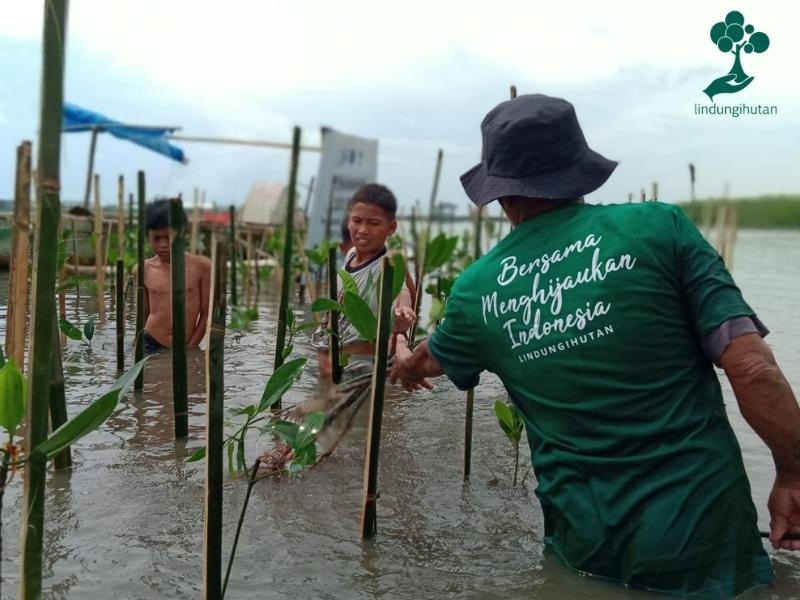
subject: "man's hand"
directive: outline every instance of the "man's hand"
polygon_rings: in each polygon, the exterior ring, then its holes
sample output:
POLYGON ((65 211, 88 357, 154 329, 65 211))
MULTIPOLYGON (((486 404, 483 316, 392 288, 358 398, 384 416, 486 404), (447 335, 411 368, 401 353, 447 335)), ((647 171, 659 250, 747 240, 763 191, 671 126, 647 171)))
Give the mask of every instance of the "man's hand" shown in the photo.
POLYGON ((410 328, 416 320, 416 315, 414 311, 411 307, 403 305, 398 305, 395 309, 395 319, 394 330, 398 332, 405 332, 410 329, 410 328))
POLYGON ((428 351, 427 340, 417 347, 412 354, 398 338, 398 346, 390 375, 390 381, 394 384, 399 382, 407 391, 413 391, 424 388, 429 389, 434 388, 425 378, 444 374, 443 370, 437 361, 428 351))
POLYGON ((795 533, 800 534, 800 486, 796 487, 787 486, 776 480, 769 498, 768 507, 771 516, 770 525, 770 541, 775 549, 800 550, 800 540, 780 540, 787 533, 795 533))

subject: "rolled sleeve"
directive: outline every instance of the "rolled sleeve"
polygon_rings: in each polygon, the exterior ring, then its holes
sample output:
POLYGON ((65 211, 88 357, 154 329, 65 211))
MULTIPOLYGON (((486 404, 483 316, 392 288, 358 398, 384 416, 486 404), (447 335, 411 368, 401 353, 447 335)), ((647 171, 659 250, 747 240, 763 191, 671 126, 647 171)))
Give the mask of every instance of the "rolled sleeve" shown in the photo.
POLYGON ((737 337, 748 334, 755 333, 763 338, 770 332, 763 323, 756 315, 751 316, 735 317, 724 322, 716 328, 703 339, 702 345, 706 354, 713 362, 718 367, 720 367, 720 360, 731 340, 737 337))

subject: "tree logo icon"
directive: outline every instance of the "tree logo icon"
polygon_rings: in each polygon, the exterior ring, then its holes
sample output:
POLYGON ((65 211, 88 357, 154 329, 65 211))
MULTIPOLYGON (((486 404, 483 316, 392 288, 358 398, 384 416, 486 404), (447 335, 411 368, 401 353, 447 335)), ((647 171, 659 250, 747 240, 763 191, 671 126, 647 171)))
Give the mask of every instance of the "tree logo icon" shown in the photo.
POLYGON ((728 74, 715 79, 703 90, 713 102, 714 95, 725 93, 735 93, 741 91, 751 83, 754 77, 747 74, 742 67, 741 54, 743 50, 745 54, 762 53, 769 49, 770 39, 765 33, 755 31, 755 26, 746 23, 743 14, 737 11, 731 11, 726 15, 725 20, 716 23, 711 27, 710 34, 711 40, 721 52, 730 53, 735 56, 733 65, 728 74))

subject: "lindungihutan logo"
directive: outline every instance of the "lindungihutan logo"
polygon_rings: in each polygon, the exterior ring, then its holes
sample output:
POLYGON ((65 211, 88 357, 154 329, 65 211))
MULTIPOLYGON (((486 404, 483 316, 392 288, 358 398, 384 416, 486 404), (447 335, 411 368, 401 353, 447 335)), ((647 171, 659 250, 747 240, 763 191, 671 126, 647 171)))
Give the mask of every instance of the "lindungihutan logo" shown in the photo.
POLYGON ((746 24, 743 14, 737 11, 731 11, 726 16, 724 21, 717 22, 711 27, 710 34, 711 40, 720 52, 734 54, 733 65, 727 74, 715 79, 703 90, 713 102, 714 95, 726 93, 739 93, 753 81, 754 77, 745 72, 742 63, 742 53, 748 55, 764 53, 769 47, 770 40, 767 34, 756 30, 752 24, 746 24))

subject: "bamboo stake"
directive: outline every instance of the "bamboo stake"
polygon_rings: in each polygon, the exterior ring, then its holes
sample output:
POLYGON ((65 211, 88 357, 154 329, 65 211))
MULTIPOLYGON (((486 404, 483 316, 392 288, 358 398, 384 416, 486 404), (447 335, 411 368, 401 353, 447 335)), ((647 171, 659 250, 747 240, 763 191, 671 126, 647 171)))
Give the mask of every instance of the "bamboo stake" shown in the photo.
POLYGON ((118 371, 124 371, 124 332, 125 328, 124 315, 124 262, 122 258, 118 258, 116 262, 116 280, 115 284, 116 306, 116 349, 117 367, 118 371))
MULTIPOLYGON (((430 199, 429 212, 429 231, 432 232, 433 226, 434 213, 438 191, 440 177, 443 158, 443 150, 439 149, 437 153, 437 158, 433 182, 430 199)), ((439 226, 440 232, 442 226, 439 220, 439 226)))
POLYGON ((11 267, 9 277, 9 296, 7 312, 6 339, 6 355, 13 358, 19 369, 24 373, 25 343, 27 336, 27 322, 29 287, 28 270, 30 256, 30 196, 32 143, 24 140, 17 150, 17 167, 15 187, 13 226, 13 236, 10 263, 11 267))
POLYGON ((374 536, 377 530, 377 511, 376 503, 378 496, 377 482, 383 405, 387 366, 389 340, 391 332, 392 294, 393 268, 389 257, 383 257, 381 285, 379 300, 378 333, 375 345, 375 361, 371 385, 370 414, 365 467, 361 522, 361 538, 369 538, 374 536))
MULTIPOLYGON (((465 418, 464 439, 465 443, 464 450, 464 462, 463 477, 466 482, 469 478, 471 472, 472 438, 474 411, 474 388, 467 391, 466 400, 465 418)), ((482 255, 481 240, 483 213, 483 207, 480 207, 476 214, 473 252, 475 261, 482 255)))
MULTIPOLYGON (((145 259, 144 255, 145 233, 145 171, 138 171, 137 177, 138 197, 137 263, 136 293, 135 348, 135 363, 144 359, 144 314, 145 292, 144 281, 145 259)), ((135 380, 134 390, 140 392, 143 388, 144 374, 142 370, 135 380)))
POLYGON ((197 254, 199 222, 199 190, 196 186, 194 189, 193 206, 191 229, 190 248, 191 254, 197 254))
POLYGON ((28 387, 26 453, 28 460, 25 471, 21 529, 22 533, 22 573, 19 598, 27 600, 39 599, 42 593, 42 562, 46 468, 46 458, 31 451, 47 438, 47 425, 53 346, 56 333, 53 328, 55 307, 53 296, 57 264, 57 236, 61 208, 59 167, 63 101, 64 48, 66 33, 66 0, 47 0, 44 9, 43 58, 37 174, 37 211, 33 274, 31 355, 28 387))
MULTIPOLYGON (((291 283, 291 267, 295 204, 296 198, 296 187, 298 166, 300 150, 301 129, 295 125, 293 135, 293 145, 291 159, 286 221, 285 228, 285 238, 282 265, 282 280, 274 365, 276 371, 284 362, 283 354, 285 343, 287 322, 286 321, 286 312, 288 308, 289 290, 291 283)), ((280 409, 280 401, 275 407, 280 409)))
POLYGON ((118 181, 117 233, 117 259, 124 259, 125 251, 125 218, 124 195, 124 176, 119 174, 118 181))
POLYGON ((101 322, 105 320, 104 290, 105 284, 105 275, 103 235, 103 211, 101 202, 100 187, 100 180, 99 175, 95 174, 95 206, 94 223, 95 245, 95 261, 96 281, 97 305, 98 317, 101 322))
MULTIPOLYGON (((71 236, 73 252, 73 259, 74 273, 77 277, 78 271, 78 266, 79 262, 77 246, 77 237, 76 233, 75 220, 71 218, 71 236)), ((79 278, 76 282, 75 313, 76 321, 79 317, 80 293, 80 282, 79 278)))
POLYGON ((230 229, 229 227, 229 250, 231 266, 231 291, 230 289, 231 305, 234 307, 238 306, 237 287, 237 261, 238 253, 236 227, 236 212, 235 208, 232 204, 229 208, 230 229))
POLYGON ((130 192, 128 198, 129 199, 128 206, 128 222, 127 226, 128 230, 133 230, 134 212, 134 196, 133 192, 130 192))
POLYGON ((96 149, 97 139, 99 131, 97 128, 91 128, 91 136, 87 174, 83 206, 87 211, 89 208, 89 203, 91 187, 94 171, 94 162, 96 149))
POLYGON ((463 481, 469 480, 471 472, 472 440, 474 404, 474 388, 467 390, 466 399, 466 409, 464 437, 464 458, 463 481))
POLYGON ((253 240, 252 227, 248 225, 246 228, 246 256, 244 280, 245 303, 247 307, 251 307, 251 298, 252 294, 251 283, 251 270, 250 263, 252 259, 253 251, 253 240))
POLYGON ((170 199, 170 218, 171 252, 170 256, 172 309, 172 357, 173 399, 175 423, 175 439, 188 437, 188 403, 187 380, 186 331, 185 276, 185 232, 186 220, 181 199, 170 199))
MULTIPOLYGON (((338 385, 341 381, 342 370, 340 362, 339 333, 338 327, 339 315, 339 311, 331 310, 329 318, 329 327, 331 331, 329 338, 329 353, 331 364, 332 382, 338 385)), ((334 301, 338 301, 338 284, 336 258, 337 258, 337 251, 336 247, 330 247, 328 255, 328 268, 329 290, 330 299, 334 301)))
MULTIPOLYGON (((58 315, 60 319, 66 319, 66 304, 64 284, 66 279, 66 273, 65 260, 64 264, 59 267, 58 274, 58 315)), ((59 230, 58 239, 60 244, 62 244, 62 250, 64 253, 64 257, 66 257, 66 242, 63 238, 63 233, 62 224, 59 222, 59 230)), ((59 338, 61 342, 65 341, 66 337, 62 334, 59 338)))
MULTIPOLYGON (((63 370, 61 342, 60 338, 56 333, 52 350, 52 358, 49 405, 50 411, 50 426, 53 431, 67 421, 67 415, 65 391, 65 384, 63 370)), ((54 469, 66 469, 72 466, 71 450, 68 446, 53 458, 54 469)), ((58 323, 54 313, 53 322, 54 331, 59 332, 58 323)))
POLYGON ((689 163, 690 183, 690 199, 692 203, 696 200, 695 193, 695 167, 693 163, 689 163))
POLYGON ((225 244, 214 240, 211 248, 213 269, 210 288, 211 300, 210 320, 207 333, 206 374, 207 404, 206 439, 206 480, 205 495, 203 596, 205 600, 217 600, 221 599, 222 579, 223 474, 224 367, 224 345, 226 312, 225 299, 225 244))

